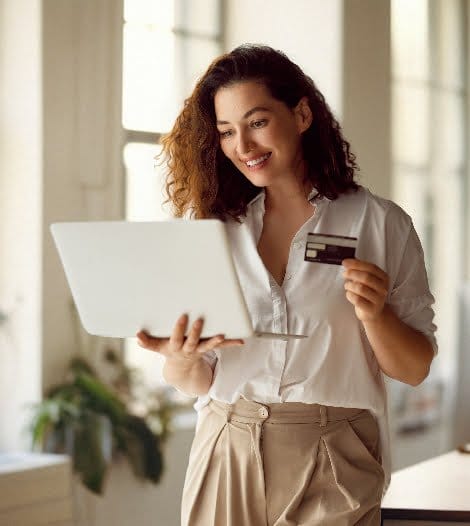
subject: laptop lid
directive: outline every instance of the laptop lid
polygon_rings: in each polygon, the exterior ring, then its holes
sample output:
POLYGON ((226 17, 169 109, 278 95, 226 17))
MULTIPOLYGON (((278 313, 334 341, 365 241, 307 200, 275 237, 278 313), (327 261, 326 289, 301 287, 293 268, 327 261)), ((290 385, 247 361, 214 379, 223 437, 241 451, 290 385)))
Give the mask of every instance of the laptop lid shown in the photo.
POLYGON ((184 313, 188 314, 190 324, 200 317, 204 317, 203 338, 222 333, 228 338, 245 338, 253 335, 252 325, 235 270, 223 222, 213 219, 191 221, 177 219, 168 221, 148 222, 106 221, 56 223, 51 225, 51 231, 83 326, 88 333, 108 337, 133 337, 141 328, 155 336, 166 337, 170 335, 178 317, 184 313))

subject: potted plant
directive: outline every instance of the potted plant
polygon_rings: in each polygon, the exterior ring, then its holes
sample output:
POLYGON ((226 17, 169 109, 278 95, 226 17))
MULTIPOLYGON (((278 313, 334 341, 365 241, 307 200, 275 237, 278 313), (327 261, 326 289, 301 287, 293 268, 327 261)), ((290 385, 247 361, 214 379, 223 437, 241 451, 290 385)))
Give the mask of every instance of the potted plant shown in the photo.
POLYGON ((46 452, 65 453, 71 456, 74 469, 85 486, 95 493, 102 494, 107 470, 116 455, 126 455, 136 477, 158 483, 163 471, 162 445, 169 432, 169 425, 174 405, 163 392, 143 390, 136 371, 127 367, 117 353, 109 349, 105 351, 105 360, 116 372, 112 384, 102 379, 87 360, 82 357, 75 357, 70 362, 66 381, 50 388, 41 403, 34 406, 30 429, 33 446, 46 452))

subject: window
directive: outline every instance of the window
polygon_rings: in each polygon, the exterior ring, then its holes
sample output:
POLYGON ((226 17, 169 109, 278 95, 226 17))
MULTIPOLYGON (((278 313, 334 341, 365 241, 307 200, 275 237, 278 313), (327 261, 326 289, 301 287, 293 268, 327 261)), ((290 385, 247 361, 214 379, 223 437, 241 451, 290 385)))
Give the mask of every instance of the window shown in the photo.
MULTIPOLYGON (((442 379, 445 390, 445 413, 451 417, 457 361, 458 331, 458 295, 464 272, 466 209, 466 175, 467 163, 465 145, 467 121, 465 117, 468 97, 465 66, 468 62, 465 21, 469 4, 458 0, 392 0, 392 43, 393 143, 392 147, 394 198, 412 217, 423 244, 432 289, 437 301, 435 306, 440 352, 433 365, 432 375, 442 379)), ((440 447, 444 451, 452 438, 447 435, 440 447)), ((453 424, 445 422, 443 426, 449 434, 453 424)))
MULTIPOLYGON (((125 136, 123 155, 126 175, 126 219, 135 221, 158 220, 168 217, 168 209, 163 206, 163 174, 160 168, 154 166, 154 158, 159 152, 158 141, 161 135, 169 131, 185 99, 190 93, 197 79, 206 69, 209 63, 222 52, 221 37, 221 0, 124 0, 123 48, 123 90, 122 119, 125 136)), ((131 339, 125 345, 126 359, 128 363, 141 369, 149 385, 161 382, 161 358, 157 355, 144 350, 131 339)))

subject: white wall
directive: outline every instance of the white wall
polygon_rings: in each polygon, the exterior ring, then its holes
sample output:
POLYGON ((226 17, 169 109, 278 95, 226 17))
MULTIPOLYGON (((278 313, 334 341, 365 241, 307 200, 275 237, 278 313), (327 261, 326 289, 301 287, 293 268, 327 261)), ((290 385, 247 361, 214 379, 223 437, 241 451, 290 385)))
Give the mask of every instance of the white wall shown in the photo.
POLYGON ((0 328, 0 450, 18 449, 27 446, 28 441, 21 433, 25 423, 25 404, 40 400, 41 327, 40 305, 41 301, 41 256, 42 250, 40 237, 42 204, 41 170, 42 160, 41 54, 40 49, 41 36, 40 17, 41 4, 39 0, 1 0, 0 5, 0 240, 0 310, 11 311, 8 323, 0 328))
POLYGON ((42 390, 62 380, 66 363, 78 349, 78 339, 71 318, 71 296, 49 232, 50 222, 86 219, 111 219, 123 216, 123 173, 121 165, 121 46, 122 2, 117 0, 81 0, 77 2, 58 0, 1 0, 0 5, 0 179, 0 310, 13 310, 9 322, 0 329, 0 398, 8 401, 0 414, 0 448, 10 450, 28 448, 29 436, 21 434, 27 415, 25 404, 39 400, 42 390))
POLYGON ((65 366, 70 358, 80 348, 71 312, 71 296, 49 229, 51 222, 66 221, 120 219, 124 215, 121 115, 122 51, 122 0, 82 0, 78 1, 42 0, 42 25, 43 93, 44 121, 43 125, 44 155, 42 178, 44 212, 42 216, 43 282, 42 312, 43 318, 43 355, 42 382, 44 389, 61 380, 65 366))
POLYGON ((359 181, 377 194, 387 198, 392 198, 391 145, 391 53, 390 30, 390 0, 344 0, 343 24, 342 87, 343 115, 342 124, 345 135, 357 157, 360 168, 359 181))

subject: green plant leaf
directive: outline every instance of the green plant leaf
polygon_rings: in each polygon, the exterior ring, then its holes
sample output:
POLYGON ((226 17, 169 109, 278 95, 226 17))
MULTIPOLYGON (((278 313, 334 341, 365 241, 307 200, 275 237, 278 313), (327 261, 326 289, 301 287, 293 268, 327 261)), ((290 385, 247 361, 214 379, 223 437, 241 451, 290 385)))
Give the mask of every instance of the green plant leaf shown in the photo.
POLYGON ((32 440, 32 447, 34 448, 38 446, 42 447, 46 433, 52 427, 52 423, 47 413, 41 411, 36 417, 32 424, 31 428, 32 440))
POLYGON ((159 438, 151 430, 145 421, 141 418, 131 414, 127 419, 126 425, 127 437, 126 443, 127 447, 127 452, 135 473, 138 476, 147 478, 156 483, 160 480, 163 470, 163 461, 159 438), (139 448, 135 447, 138 442, 139 448))
POLYGON ((121 449, 127 457, 130 463, 131 468, 135 476, 140 479, 145 479, 146 475, 145 458, 144 448, 143 445, 135 434, 130 430, 123 426, 120 426, 119 431, 121 445, 121 449))
POLYGON ((73 428, 73 448, 74 468, 80 475, 82 482, 93 492, 99 494, 103 494, 104 481, 109 462, 111 461, 111 448, 109 444, 112 440, 111 435, 111 424, 109 419, 104 415, 100 415, 87 411, 82 416, 79 422, 77 422, 73 428))
POLYGON ((35 404, 32 408, 34 413, 31 424, 32 442, 33 447, 39 445, 44 446, 48 433, 50 433, 52 428, 59 427, 61 422, 64 418, 63 414, 67 412, 67 408, 70 411, 75 411, 74 407, 69 408, 63 404, 61 400, 55 399, 48 399, 39 404, 35 404))
POLYGON ((127 412, 125 405, 119 399, 108 387, 99 380, 86 373, 82 373, 78 374, 75 380, 75 384, 82 390, 82 393, 88 397, 88 405, 95 411, 107 414, 113 422, 120 422, 125 419, 127 412))
POLYGON ((96 377, 97 375, 93 368, 88 362, 88 361, 83 358, 79 356, 72 357, 69 368, 71 372, 75 375, 77 375, 81 373, 85 373, 92 376, 96 377))

